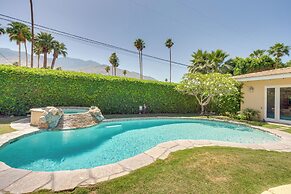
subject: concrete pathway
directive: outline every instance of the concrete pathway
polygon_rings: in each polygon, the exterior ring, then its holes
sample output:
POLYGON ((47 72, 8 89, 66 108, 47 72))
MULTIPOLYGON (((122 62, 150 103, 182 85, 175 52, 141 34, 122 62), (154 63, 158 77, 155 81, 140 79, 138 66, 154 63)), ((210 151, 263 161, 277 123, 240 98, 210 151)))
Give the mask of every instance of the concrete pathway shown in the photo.
MULTIPOLYGON (((166 159, 171 152, 197 147, 208 146, 223 146, 244 148, 270 150, 284 152, 291 152, 291 134, 281 131, 273 129, 268 129, 260 127, 253 127, 255 128, 269 132, 278 135, 281 139, 280 141, 272 143, 260 144, 245 144, 228 142, 204 140, 180 140, 165 142, 158 145, 145 152, 113 164, 106 165, 88 169, 62 171, 48 172, 35 172, 27 170, 17 169, 8 166, 4 163, 0 161, 0 192, 21 193, 26 193, 42 189, 46 189, 54 191, 71 190, 78 186, 89 186, 104 181, 113 179, 128 174, 132 171, 148 165, 159 159, 166 159)), ((38 129, 29 125, 28 120, 22 120, 11 124, 12 127, 18 130, 18 131, 6 134, 0 136, 0 146, 13 141, 16 139, 31 133, 36 133, 38 129)), ((272 192, 271 188, 268 192, 272 192)), ((237 122, 230 122, 238 124, 237 122)))

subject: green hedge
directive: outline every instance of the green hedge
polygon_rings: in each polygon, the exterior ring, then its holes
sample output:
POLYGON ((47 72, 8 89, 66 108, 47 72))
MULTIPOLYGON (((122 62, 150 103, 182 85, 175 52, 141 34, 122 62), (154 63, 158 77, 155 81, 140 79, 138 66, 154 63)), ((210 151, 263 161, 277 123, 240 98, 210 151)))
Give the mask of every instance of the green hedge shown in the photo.
POLYGON ((113 114, 120 113, 124 114, 137 113, 139 105, 146 104, 149 108, 149 112, 154 113, 180 113, 197 112, 197 105, 196 101, 193 97, 182 95, 174 89, 177 84, 154 81, 141 81, 136 79, 106 76, 76 72, 63 71, 40 69, 34 69, 22 67, 17 67, 5 65, 0 65, 0 114, 9 115, 24 115, 33 107, 56 106, 89 106, 96 105, 101 109, 104 114, 113 114))

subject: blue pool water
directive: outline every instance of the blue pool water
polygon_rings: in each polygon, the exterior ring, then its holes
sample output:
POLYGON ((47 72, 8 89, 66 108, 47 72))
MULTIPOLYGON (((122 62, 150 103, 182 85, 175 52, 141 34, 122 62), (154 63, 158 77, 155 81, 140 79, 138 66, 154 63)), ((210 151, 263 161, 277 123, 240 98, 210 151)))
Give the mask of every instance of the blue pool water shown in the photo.
POLYGON ((65 108, 64 110, 63 108, 64 114, 76 114, 88 112, 88 109, 83 108, 85 109, 79 109, 69 108, 65 108))
POLYGON ((163 142, 180 139, 207 140, 215 140, 246 143, 263 143, 277 141, 279 138, 271 134, 245 126, 213 121, 201 120, 165 119, 152 119, 150 120, 137 120, 114 122, 105 122, 97 126, 88 128, 69 131, 47 131, 21 138, 17 141, 5 146, 0 149, 0 160, 13 167, 38 171, 49 171, 68 170, 94 167, 117 162, 124 159, 134 156, 147 150, 163 142))

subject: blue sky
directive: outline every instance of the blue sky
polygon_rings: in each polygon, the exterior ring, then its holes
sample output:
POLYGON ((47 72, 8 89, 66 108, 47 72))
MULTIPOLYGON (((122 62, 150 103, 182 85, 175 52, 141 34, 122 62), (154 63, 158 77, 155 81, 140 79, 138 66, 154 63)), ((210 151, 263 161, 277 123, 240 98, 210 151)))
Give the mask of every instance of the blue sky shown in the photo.
MULTIPOLYGON (((120 1, 114 0, 85 0, 81 1, 73 0, 34 0, 35 23, 115 45, 134 50, 133 41, 139 37, 145 40, 146 46, 144 53, 168 59, 168 51, 164 45, 165 39, 172 38, 175 43, 173 50, 173 60, 188 64, 191 58, 191 54, 198 49, 211 50, 222 49, 229 53, 231 57, 240 56, 246 56, 255 49, 265 49, 277 42, 282 42, 291 46, 291 27, 290 22, 291 14, 290 10, 291 0, 169 0, 124 0, 120 1)), ((55 35, 56 39, 64 42, 68 48, 69 56, 89 60, 94 60, 103 64, 108 64, 108 58, 113 51, 118 53, 120 60, 121 68, 139 72, 137 56, 102 47, 98 47, 55 35)), ((28 0, 0 0, 0 13, 26 20, 30 19, 29 5, 28 0)), ((168 63, 163 63, 150 59, 144 58, 144 74, 163 80, 169 77, 168 63)), ((173 66, 173 80, 178 81, 187 70, 185 67, 173 66)), ((16 45, 9 42, 8 37, 0 37, 0 47, 5 47, 17 50, 16 45)), ((0 20, 1 24, 5 26, 6 22, 0 20)))

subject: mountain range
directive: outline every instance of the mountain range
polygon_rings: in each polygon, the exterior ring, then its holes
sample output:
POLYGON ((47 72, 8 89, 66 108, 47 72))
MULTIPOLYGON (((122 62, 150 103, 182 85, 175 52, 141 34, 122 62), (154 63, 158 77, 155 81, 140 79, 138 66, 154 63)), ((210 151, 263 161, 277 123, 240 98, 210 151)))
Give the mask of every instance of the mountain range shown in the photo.
MULTIPOLYGON (((61 67, 63 71, 64 70, 74 71, 81 72, 91 73, 107 75, 107 72, 105 71, 105 67, 109 65, 107 65, 101 64, 95 61, 91 60, 84 60, 76 58, 67 57, 65 58, 61 57, 57 59, 55 67, 61 67)), ((0 64, 11 64, 18 61, 18 52, 7 48, 0 48, 0 64)), ((140 78, 140 74, 136 72, 131 71, 127 71, 126 77, 136 78, 140 78)), ((21 60, 22 66, 25 66, 25 54, 23 51, 21 54, 21 60)), ((123 70, 125 69, 117 68, 116 72, 117 76, 123 76, 123 70)), ((149 80, 156 80, 153 78, 148 76, 144 76, 144 79, 149 80)), ((34 63, 36 67, 37 65, 37 56, 34 56, 34 63)), ((41 67, 43 62, 43 58, 41 55, 40 61, 40 65, 41 67)), ((52 58, 48 58, 48 64, 51 64, 52 58)), ((109 73, 110 75, 111 73, 111 69, 109 73)), ((28 57, 30 60, 30 55, 28 57)))

